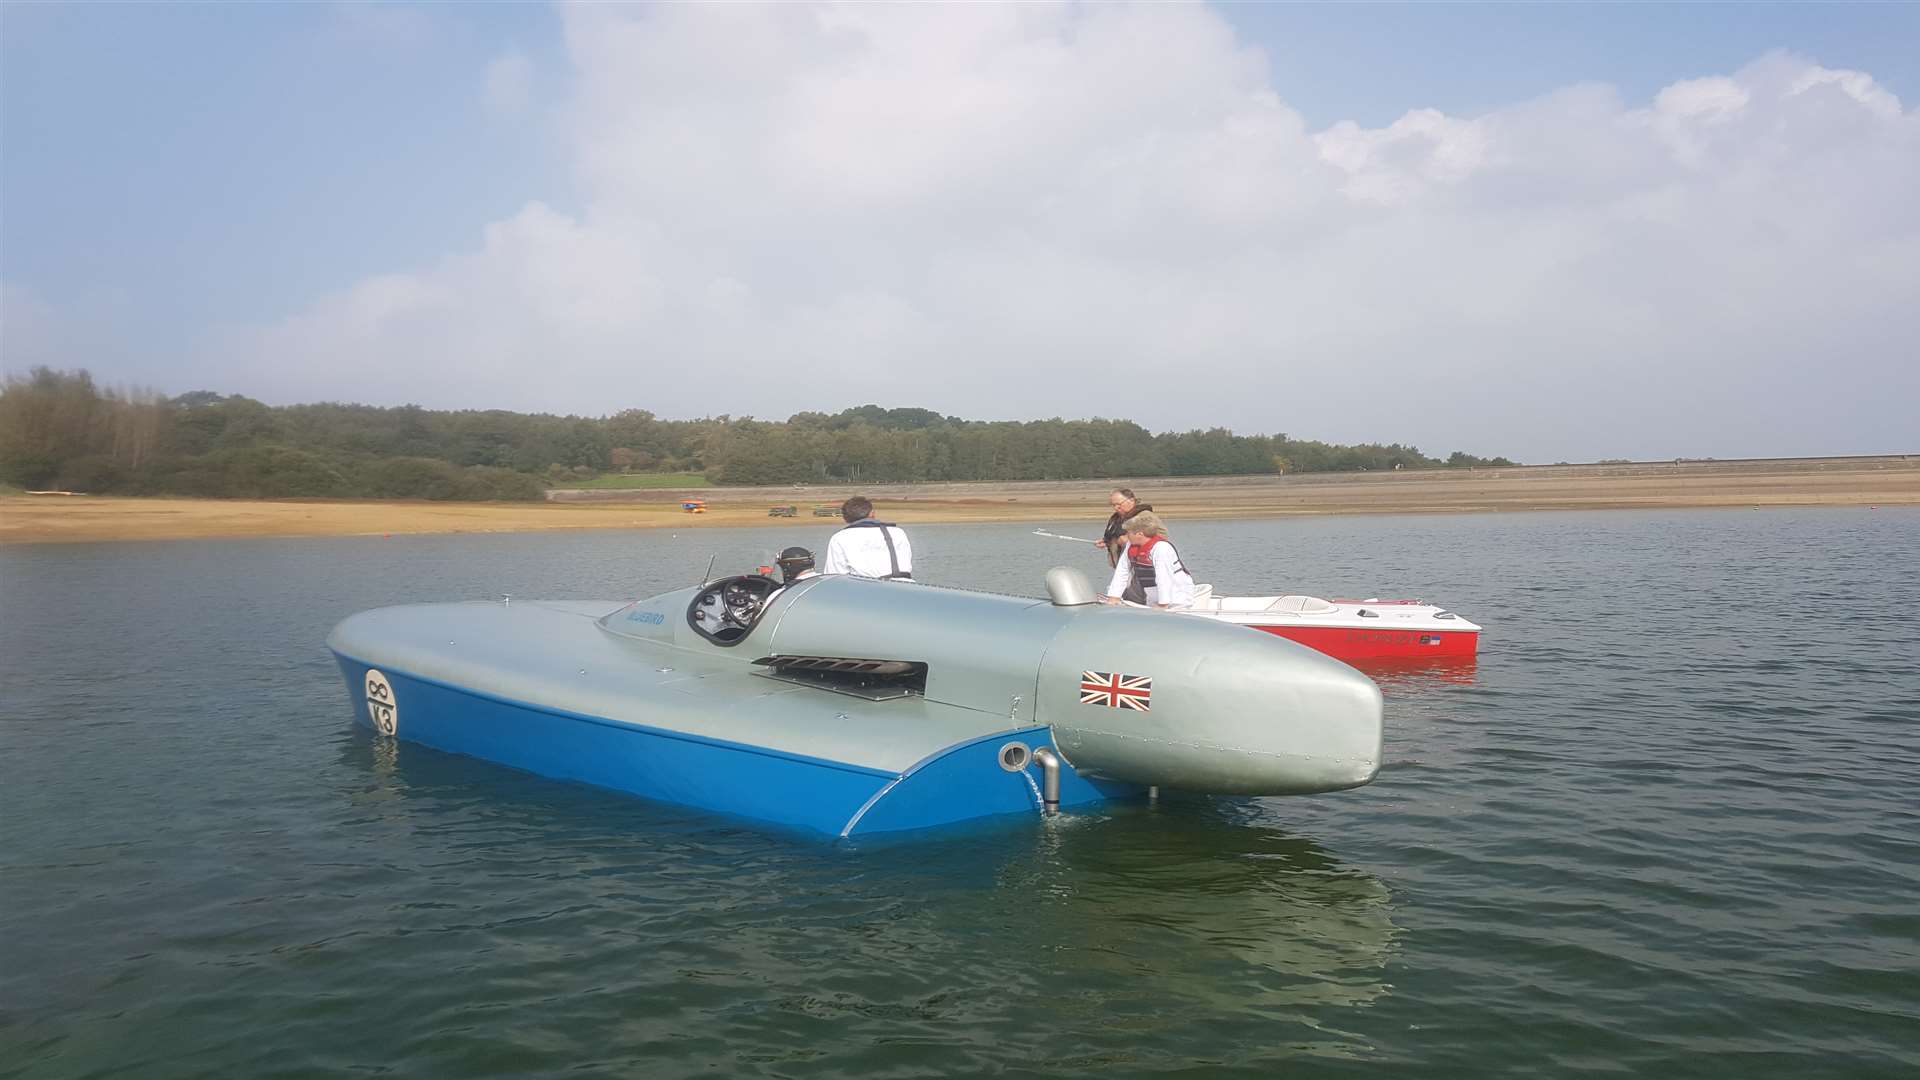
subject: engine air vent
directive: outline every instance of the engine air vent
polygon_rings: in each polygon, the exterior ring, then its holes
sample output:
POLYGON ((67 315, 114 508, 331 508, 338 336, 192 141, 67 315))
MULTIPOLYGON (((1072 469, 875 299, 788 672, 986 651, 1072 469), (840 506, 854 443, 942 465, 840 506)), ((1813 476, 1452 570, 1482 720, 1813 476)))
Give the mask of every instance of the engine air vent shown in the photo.
POLYGON ((774 656, 755 659, 754 664, 762 666, 761 676, 876 701, 905 697, 925 692, 927 665, 921 662, 881 659, 805 656, 774 656))

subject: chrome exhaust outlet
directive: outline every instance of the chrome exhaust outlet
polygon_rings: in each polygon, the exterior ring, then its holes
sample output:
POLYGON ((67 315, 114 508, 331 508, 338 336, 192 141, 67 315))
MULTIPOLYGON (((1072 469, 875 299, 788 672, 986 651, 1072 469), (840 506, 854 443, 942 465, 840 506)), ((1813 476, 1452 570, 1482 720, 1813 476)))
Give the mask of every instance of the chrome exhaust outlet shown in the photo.
POLYGON ((1051 747, 1038 747, 1031 752, 1031 759, 1042 768, 1043 775, 1042 792, 1043 813, 1058 813, 1060 800, 1060 773, 1061 759, 1051 747))

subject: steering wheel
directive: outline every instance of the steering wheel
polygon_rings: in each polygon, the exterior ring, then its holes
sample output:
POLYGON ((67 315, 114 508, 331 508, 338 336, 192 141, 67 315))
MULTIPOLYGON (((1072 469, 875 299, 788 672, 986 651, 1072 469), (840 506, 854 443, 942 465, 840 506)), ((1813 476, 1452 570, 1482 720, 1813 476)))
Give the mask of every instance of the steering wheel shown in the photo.
POLYGON ((722 589, 723 612, 721 621, 746 629, 751 627, 760 610, 760 598, 745 583, 736 581, 728 584, 722 589))

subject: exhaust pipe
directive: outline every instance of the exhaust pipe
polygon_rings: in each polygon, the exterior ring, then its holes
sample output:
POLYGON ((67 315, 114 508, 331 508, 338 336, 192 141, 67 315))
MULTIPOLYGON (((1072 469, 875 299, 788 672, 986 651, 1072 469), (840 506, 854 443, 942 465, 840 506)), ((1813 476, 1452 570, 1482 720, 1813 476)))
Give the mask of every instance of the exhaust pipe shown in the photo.
POLYGON ((1058 813, 1060 800, 1060 773, 1061 759, 1053 749, 1048 747, 1040 747, 1031 752, 1031 759, 1041 767, 1043 774, 1042 795, 1043 813, 1058 813))

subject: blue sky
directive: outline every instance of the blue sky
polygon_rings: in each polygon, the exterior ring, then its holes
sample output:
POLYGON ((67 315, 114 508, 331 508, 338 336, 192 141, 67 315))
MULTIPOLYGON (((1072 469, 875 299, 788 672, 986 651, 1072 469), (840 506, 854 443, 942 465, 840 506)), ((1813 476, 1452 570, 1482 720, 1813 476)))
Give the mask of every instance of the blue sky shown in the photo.
POLYGON ((1867 71, 1905 102, 1920 97, 1915 81, 1920 61, 1920 4, 1783 3, 1361 4, 1245 4, 1220 8, 1234 24, 1266 50, 1273 63, 1275 89, 1319 126, 1350 118, 1366 125, 1384 125, 1408 109, 1426 106, 1472 115, 1581 81, 1614 84, 1629 101, 1644 101, 1672 81, 1736 69, 1770 50, 1786 48, 1829 66, 1867 71))
MULTIPOLYGON (((290 401, 314 394, 371 401, 598 411, 605 389, 514 399, 512 380, 492 384, 501 401, 437 392, 433 380, 236 379, 233 335, 319 315, 324 300, 397 273, 434 286, 434 268, 473 256, 490 226, 523 220, 531 203, 590 233, 615 204, 679 219, 670 190, 608 181, 595 159, 605 141, 606 84, 632 73, 596 39, 623 40, 635 19, 608 30, 544 5, 12 5, 0 6, 0 275, 11 295, 0 365, 53 362, 176 392, 203 387, 290 401)), ((1662 89, 1683 80, 1731 75, 1778 49, 1819 68, 1862 72, 1910 111, 1920 96, 1920 4, 1468 5, 1229 4, 1215 7, 1198 32, 1224 27, 1232 42, 1169 52, 1167 79, 1204 80, 1184 67, 1264 53, 1265 83, 1312 135, 1343 123, 1382 131, 1416 108, 1467 121, 1593 82, 1614 87, 1625 109, 1645 109, 1662 89)), ((1847 437, 1843 402, 1830 437, 1766 440, 1762 430, 1729 431, 1722 445, 1676 446, 1647 434, 1616 448, 1524 426, 1488 435, 1486 450, 1540 456, 1913 449, 1847 437)), ((866 282, 848 283, 840 309, 874 321, 873 336, 826 335, 807 355, 859 348, 925 307, 866 282)), ((1086 394, 1083 409, 1067 384, 1031 404, 1035 415, 1129 413, 1155 428, 1207 423, 1206 413, 1086 394)), ((975 415, 1023 411, 947 393, 938 370, 873 389, 872 398, 975 415)), ((1293 417, 1232 416, 1233 425, 1333 438, 1408 438, 1389 413, 1376 432, 1351 422, 1310 429, 1293 417)), ((698 251, 661 274, 712 273, 722 292, 743 281, 756 297, 779 291, 759 252, 750 263, 717 271, 698 251)), ((669 415, 724 411, 784 415, 778 398, 733 408, 665 394, 661 401, 620 400, 669 415)), ((934 274, 924 244, 912 250, 861 245, 860 257, 887 262, 892 277, 934 274)), ((842 408, 865 400, 857 371, 793 408, 842 408)), ((740 24, 686 38, 716 50, 711 67, 728 70, 731 43, 754 37, 740 24)), ((1126 240, 1081 235, 1057 242, 1063 266, 1126 240)), ((717 79, 699 108, 722 107, 729 83, 717 79)), ((771 319, 765 340, 791 340, 792 324, 771 319)), ((1059 36, 1070 44, 1099 20, 1082 18, 1059 36)), ((673 99, 679 85, 655 81, 644 92, 673 99)), ((702 81, 701 56, 692 55, 687 86, 702 81)), ((1150 59, 1136 77, 1160 78, 1150 59)))
POLYGON ((516 45, 550 66, 559 66, 554 15, 536 4, 421 11, 323 5, 7 5, 0 67, 4 135, 0 275, 55 297, 78 298, 126 320, 129 328, 180 348, 210 321, 282 315, 322 291, 468 243, 480 224, 511 212, 530 197, 567 199, 567 177, 538 125, 491 112, 481 91, 487 63, 516 45))

